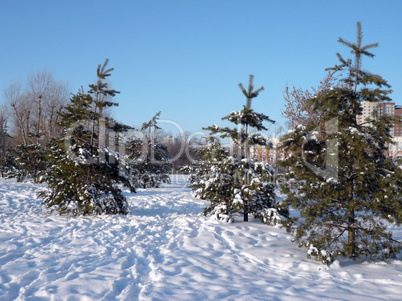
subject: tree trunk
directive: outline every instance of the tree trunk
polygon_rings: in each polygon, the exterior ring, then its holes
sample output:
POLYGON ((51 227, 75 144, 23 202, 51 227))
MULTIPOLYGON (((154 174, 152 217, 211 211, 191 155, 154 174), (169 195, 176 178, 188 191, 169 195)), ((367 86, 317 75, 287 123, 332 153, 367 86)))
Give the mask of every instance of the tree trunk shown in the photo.
POLYGON ((354 210, 350 210, 348 213, 347 218, 348 216, 348 226, 349 224, 348 231, 348 248, 347 253, 348 251, 348 256, 353 257, 355 256, 356 247, 355 230, 353 226, 353 224, 355 220, 355 214, 354 210))
POLYGON ((347 252, 348 256, 353 257, 355 256, 356 248, 356 241, 354 224, 355 222, 355 211, 353 207, 352 208, 353 198, 353 193, 354 183, 353 179, 351 184, 350 185, 348 195, 348 212, 347 216, 348 230, 348 243, 347 252))
POLYGON ((244 140, 243 150, 245 160, 246 159, 248 158, 247 146, 248 142, 248 124, 246 124, 245 130, 246 136, 247 137, 245 142, 244 140))
POLYGON ((248 222, 248 201, 244 200, 243 199, 244 205, 244 222, 248 222))
POLYGON ((42 95, 39 95, 37 103, 37 109, 38 119, 37 121, 36 144, 39 144, 40 140, 41 131, 41 127, 42 109, 42 95))

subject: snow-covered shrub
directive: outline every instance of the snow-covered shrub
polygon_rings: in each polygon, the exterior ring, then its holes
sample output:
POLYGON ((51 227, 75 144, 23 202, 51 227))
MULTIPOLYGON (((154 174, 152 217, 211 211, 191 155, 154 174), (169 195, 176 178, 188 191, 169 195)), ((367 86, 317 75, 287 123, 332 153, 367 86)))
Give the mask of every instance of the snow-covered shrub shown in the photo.
POLYGON ((233 222, 233 219, 232 214, 229 214, 228 208, 226 204, 222 204, 220 203, 215 206, 210 208, 209 215, 210 216, 214 218, 216 220, 231 223, 233 222))
POLYGON ((17 178, 17 180, 21 180, 22 179, 18 179, 18 176, 21 172, 22 171, 18 168, 14 151, 10 146, 9 148, 5 148, 0 154, 0 176, 6 178, 17 178))
POLYGON ((165 183, 170 184, 170 176, 172 165, 167 148, 164 144, 157 142, 145 137, 145 140, 135 139, 128 142, 126 147, 127 157, 127 161, 129 164, 132 171, 130 175, 132 181, 136 187, 143 188, 155 188, 159 187, 161 183, 165 183))
POLYGON ((279 225, 283 222, 284 218, 284 214, 282 216, 277 208, 265 208, 258 211, 255 213, 255 217, 261 219, 262 222, 269 225, 279 225))
POLYGON ((322 263, 327 265, 331 265, 335 260, 335 256, 332 253, 325 250, 320 249, 316 247, 312 244, 311 244, 306 247, 308 247, 307 256, 309 258, 313 257, 318 261, 322 263))
POLYGON ((6 160, 7 166, 6 173, 6 177, 11 178, 15 178, 19 181, 23 181, 27 179, 31 179, 37 182, 38 180, 39 173, 46 169, 46 165, 45 158, 46 147, 38 144, 30 144, 28 145, 19 145, 13 149, 10 149, 7 155, 6 160))

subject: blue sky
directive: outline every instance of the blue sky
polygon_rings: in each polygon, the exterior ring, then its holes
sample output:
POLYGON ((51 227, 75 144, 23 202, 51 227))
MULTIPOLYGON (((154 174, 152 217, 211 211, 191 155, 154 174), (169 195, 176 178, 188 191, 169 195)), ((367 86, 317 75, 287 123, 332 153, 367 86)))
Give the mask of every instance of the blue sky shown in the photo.
POLYGON ((356 35, 356 21, 362 21, 365 44, 377 42, 381 45, 372 51, 377 57, 363 60, 363 67, 384 77, 392 85, 394 92, 392 96, 395 102, 402 104, 402 0, 375 1, 369 0, 306 1, 298 0, 271 1, 267 0, 156 0, 131 1, 36 0, 3 0, 0 12, 1 55, 0 90, 4 90, 14 80, 24 81, 30 73, 46 68, 58 79, 69 82, 72 92, 95 81, 96 67, 108 57, 115 70, 111 77, 112 87, 122 92, 116 99, 121 105, 113 111, 115 118, 130 125, 137 126, 150 119, 157 111, 162 111, 161 119, 170 120, 181 126, 183 130, 193 132, 213 124, 224 124, 220 119, 231 111, 241 109, 245 99, 237 85, 241 82, 246 85, 250 74, 255 74, 255 87, 265 86, 265 90, 253 102, 255 110, 266 114, 283 126, 284 122, 280 114, 283 109, 283 92, 286 85, 307 88, 317 85, 325 75, 324 69, 337 63, 336 51, 348 58, 349 50, 337 42, 339 36, 354 43, 356 35))

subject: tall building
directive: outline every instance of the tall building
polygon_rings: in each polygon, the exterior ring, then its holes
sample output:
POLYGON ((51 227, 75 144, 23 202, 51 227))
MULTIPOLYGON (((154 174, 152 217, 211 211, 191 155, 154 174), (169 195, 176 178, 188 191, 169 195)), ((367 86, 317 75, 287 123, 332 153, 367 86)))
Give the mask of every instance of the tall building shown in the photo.
MULTIPOLYGON (((402 137, 402 125, 400 124, 395 124, 394 127, 394 136, 397 137, 402 137)), ((398 115, 402 120, 402 106, 398 105, 396 105, 394 114, 397 118, 398 115)))
MULTIPOLYGON (((394 127, 394 137, 393 139, 395 144, 390 147, 390 154, 394 157, 401 157, 402 155, 402 125, 400 124, 395 124, 394 127)), ((394 115, 402 118, 402 106, 396 105, 395 107, 395 111, 394 115)))
POLYGON ((375 115, 374 116, 375 113, 378 109, 378 103, 363 101, 362 103, 361 101, 362 113, 362 114, 357 116, 358 125, 359 124, 368 123, 369 125, 368 119, 373 119, 375 115))
POLYGON ((376 116, 392 115, 396 114, 395 113, 396 106, 394 102, 380 102, 382 103, 375 102, 363 101, 361 102, 362 110, 362 115, 359 115, 358 118, 359 123, 367 122, 366 121, 367 118, 372 119, 376 116))
MULTIPOLYGON (((402 106, 397 105, 393 102, 388 102, 378 103, 372 102, 364 101, 361 103, 363 111, 362 110, 362 115, 358 116, 358 124, 366 123, 368 125, 371 123, 366 119, 372 119, 376 116, 383 116, 387 115, 394 116, 402 116, 402 106)), ((389 146, 389 152, 391 156, 396 157, 402 157, 402 124, 394 124, 394 126, 391 130, 391 134, 395 143, 389 146)))
MULTIPOLYGON (((379 117, 387 115, 389 116, 402 115, 402 107, 397 105, 393 102, 383 102, 379 103, 375 102, 364 101, 361 102, 362 110, 362 115, 358 116, 357 120, 359 124, 365 123, 370 126, 370 122, 366 120, 375 119, 377 115, 379 117)), ((391 135, 394 137, 398 136, 402 136, 402 130, 400 125, 395 125, 391 130, 391 135)))

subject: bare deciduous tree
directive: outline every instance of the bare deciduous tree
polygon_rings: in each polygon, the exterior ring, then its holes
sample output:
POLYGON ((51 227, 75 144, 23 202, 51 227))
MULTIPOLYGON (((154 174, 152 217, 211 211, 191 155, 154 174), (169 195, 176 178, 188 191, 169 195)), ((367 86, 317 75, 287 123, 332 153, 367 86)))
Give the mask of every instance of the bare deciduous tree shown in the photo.
POLYGON ((59 118, 58 113, 67 101, 69 96, 68 85, 65 83, 56 81, 51 73, 45 69, 32 74, 28 77, 25 89, 20 82, 15 82, 11 84, 5 89, 4 93, 11 114, 12 130, 15 145, 19 144, 44 143, 48 142, 51 138, 59 135, 59 128, 57 124, 59 118))
POLYGON ((9 116, 8 108, 3 104, 4 105, 0 105, 0 150, 3 154, 6 146, 6 141, 8 134, 8 129, 7 125, 9 116))
POLYGON ((15 144, 28 144, 29 135, 30 129, 32 123, 31 119, 32 113, 32 104, 28 100, 27 94, 23 91, 22 86, 20 82, 14 82, 7 87, 4 91, 4 95, 8 102, 11 113, 13 124, 13 135, 15 144))
POLYGON ((42 102, 45 101, 46 94, 49 92, 49 87, 54 80, 52 75, 45 69, 38 71, 28 77, 28 93, 32 98, 33 101, 36 105, 36 109, 35 132, 31 134, 36 137, 36 143, 39 145, 40 139, 43 134, 41 131, 42 127, 42 102))
POLYGON ((60 112, 64 106, 66 104, 70 94, 69 89, 67 84, 62 82, 53 82, 49 85, 45 101, 43 102, 42 109, 43 115, 45 118, 43 121, 41 130, 44 136, 45 141, 49 141, 52 137, 56 137, 60 135, 60 127, 58 126, 59 116, 58 112, 60 112))
POLYGON ((339 76, 334 74, 334 72, 328 72, 324 78, 320 83, 317 88, 312 87, 309 91, 309 89, 303 90, 302 88, 298 88, 294 87, 291 89, 287 86, 283 94, 284 96, 285 108, 282 112, 282 117, 286 118, 289 129, 294 129, 298 125, 302 125, 306 126, 309 122, 313 122, 320 125, 321 116, 315 111, 311 109, 306 108, 307 100, 312 98, 321 91, 328 90, 335 86, 339 85, 338 78, 339 80, 339 76))

